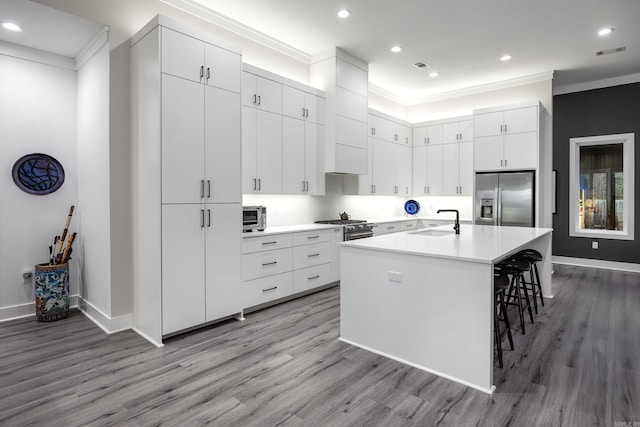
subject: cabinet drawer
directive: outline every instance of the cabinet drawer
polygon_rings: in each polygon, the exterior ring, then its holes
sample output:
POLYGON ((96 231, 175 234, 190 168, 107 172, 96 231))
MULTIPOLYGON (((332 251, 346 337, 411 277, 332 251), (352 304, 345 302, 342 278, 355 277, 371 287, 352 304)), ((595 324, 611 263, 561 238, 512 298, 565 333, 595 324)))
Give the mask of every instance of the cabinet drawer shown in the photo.
POLYGON ((310 231, 306 232, 294 233, 292 239, 293 243, 291 244, 294 246, 298 246, 302 245, 313 244, 321 242, 327 242, 331 241, 332 230, 317 230, 315 231, 310 231))
POLYGON ((406 221, 401 223, 398 231, 402 231, 413 230, 417 228, 417 221, 406 221))
POLYGON ((325 264, 294 271, 293 274, 293 294, 298 293, 331 283, 331 264, 325 264))
POLYGON ((242 294, 243 308, 247 308, 288 296, 292 294, 292 273, 289 272, 248 281, 242 282, 242 294))
POLYGON ((324 242, 316 244, 296 247, 293 251, 293 270, 331 262, 331 242, 324 242))
POLYGON ((292 269, 292 248, 285 248, 276 250, 247 254, 243 255, 243 261, 242 270, 243 274, 242 279, 243 281, 256 279, 262 277, 283 273, 292 269))
POLYGON ((277 234, 279 235, 274 235, 255 237, 244 237, 243 242, 243 254, 284 248, 292 246, 292 234, 277 234))

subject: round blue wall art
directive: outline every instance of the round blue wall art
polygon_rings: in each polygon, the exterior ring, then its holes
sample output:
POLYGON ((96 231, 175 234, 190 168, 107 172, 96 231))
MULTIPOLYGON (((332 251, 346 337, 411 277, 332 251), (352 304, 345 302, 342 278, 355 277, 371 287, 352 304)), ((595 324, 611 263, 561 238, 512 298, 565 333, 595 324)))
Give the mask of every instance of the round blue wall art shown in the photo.
POLYGON ((38 153, 34 153, 23 156, 14 163, 12 171, 12 178, 17 187, 27 193, 35 195, 44 195, 52 193, 56 191, 63 185, 65 178, 65 172, 60 162, 54 158, 46 154, 38 153))

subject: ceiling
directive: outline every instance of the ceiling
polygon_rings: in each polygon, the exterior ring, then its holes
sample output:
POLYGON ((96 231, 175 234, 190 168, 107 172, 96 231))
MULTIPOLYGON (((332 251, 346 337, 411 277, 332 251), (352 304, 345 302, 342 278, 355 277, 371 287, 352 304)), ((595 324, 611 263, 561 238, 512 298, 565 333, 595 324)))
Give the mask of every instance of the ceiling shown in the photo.
POLYGON ((171 4, 198 3, 310 55, 338 47, 369 63, 369 79, 371 83, 408 103, 412 100, 554 71, 554 85, 568 85, 640 73, 640 0, 482 0, 404 0, 396 2, 384 0, 162 0, 171 4), (596 57, 594 52, 626 46, 625 52, 596 57), (352 13, 348 19, 337 19, 336 12, 342 8, 348 8, 352 13), (615 29, 608 37, 597 36, 598 30, 608 26, 615 29), (427 62, 432 68, 422 71, 412 65, 421 60, 427 62), (403 51, 396 54, 389 51, 393 45, 402 45, 403 51), (498 58, 508 53, 514 58, 504 63, 498 58), (432 69, 441 73, 437 78, 428 77, 432 69))
MULTIPOLYGON (((369 81, 375 88, 406 105, 455 94, 456 92, 554 73, 554 86, 563 86, 636 74, 640 75, 640 0, 404 0, 397 2, 381 0, 136 0, 137 8, 154 13, 168 5, 216 18, 216 23, 255 40, 307 62, 316 54, 338 46, 369 64, 369 81), (596 57, 595 52, 625 46, 624 52, 596 57), (353 15, 346 19, 337 19, 336 12, 342 8, 350 9, 353 15), (609 36, 599 37, 596 31, 607 26, 615 29, 609 36), (412 64, 423 60, 432 67, 421 71, 412 64), (498 60, 506 52, 514 57, 508 63, 498 60), (393 45, 402 45, 403 51, 395 54, 389 51, 393 45), (433 79, 428 74, 435 70, 441 74, 433 79)), ((22 21, 29 31, 10 33, 0 28, 0 40, 36 48, 74 58, 104 26, 27 0, 0 0, 0 22, 10 18, 22 21)), ((70 9, 77 7, 96 8, 91 16, 95 19, 107 6, 95 1, 84 6, 79 0, 46 0, 49 6, 70 9)), ((122 0, 110 6, 127 10, 122 0)))

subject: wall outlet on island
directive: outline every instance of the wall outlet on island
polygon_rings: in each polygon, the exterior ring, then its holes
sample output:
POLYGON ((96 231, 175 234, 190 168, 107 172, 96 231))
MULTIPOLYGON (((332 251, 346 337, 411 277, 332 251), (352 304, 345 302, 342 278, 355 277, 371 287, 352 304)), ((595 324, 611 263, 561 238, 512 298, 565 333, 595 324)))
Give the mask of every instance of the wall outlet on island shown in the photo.
POLYGON ((599 249, 599 243, 596 241, 592 241, 592 249, 599 249))

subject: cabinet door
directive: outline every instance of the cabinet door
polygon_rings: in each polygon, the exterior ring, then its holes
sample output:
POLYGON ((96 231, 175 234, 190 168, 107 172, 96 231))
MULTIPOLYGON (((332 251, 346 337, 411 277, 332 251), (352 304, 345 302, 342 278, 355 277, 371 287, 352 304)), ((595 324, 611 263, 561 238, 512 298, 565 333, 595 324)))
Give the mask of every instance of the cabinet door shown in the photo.
MULTIPOLYGON (((359 148, 366 149, 367 145, 367 124, 359 121, 340 116, 336 116, 336 144, 341 144, 359 148)), ((361 159, 355 159, 355 161, 351 162, 354 167, 355 168, 361 164, 361 159)), ((341 159, 347 163, 354 159, 341 159)), ((362 173, 360 172, 349 172, 352 173, 362 173)))
POLYGON ((253 74, 243 71, 241 77, 241 93, 242 105, 256 107, 257 101, 257 76, 253 74))
POLYGON ((206 318, 207 322, 238 313, 242 310, 241 264, 242 254, 242 207, 240 203, 231 204, 214 204, 206 205, 206 228, 206 318))
POLYGON ((361 174, 357 176, 358 182, 358 195, 369 195, 374 192, 373 183, 373 138, 367 138, 368 143, 367 150, 367 174, 361 174))
POLYGON ((258 76, 256 83, 258 100, 257 98, 257 107, 263 110, 279 114, 282 114, 282 84, 268 79, 263 78, 258 76))
POLYGON ((305 93, 305 106, 307 109, 307 120, 311 122, 323 125, 325 124, 325 99, 319 96, 313 95, 314 94, 305 93))
POLYGON ((538 132, 525 132, 527 133, 510 134, 504 136, 504 157, 505 163, 504 167, 508 169, 534 169, 538 167, 538 132))
POLYGON ((278 114, 257 110, 257 137, 256 148, 258 187, 258 192, 266 194, 282 194, 282 116, 278 114))
POLYGON ((241 68, 241 56, 235 53, 207 43, 205 43, 205 84, 239 93, 241 84, 240 70, 241 68))
POLYGON ((412 164, 411 146, 395 144, 395 170, 396 178, 397 194, 407 196, 411 194, 412 164))
POLYGON ((182 205, 162 205, 162 335, 168 334, 201 324, 205 322, 205 236, 203 224, 204 217, 201 204, 186 204, 182 205))
POLYGON ((473 120, 460 121, 459 124, 460 142, 469 142, 473 141, 473 120))
POLYGON ((474 115, 474 137, 480 137, 500 135, 502 134, 503 124, 503 112, 497 112, 478 114, 474 115))
POLYGON ((414 146, 419 146, 426 145, 427 141, 428 133, 426 125, 422 127, 418 127, 413 129, 413 141, 412 141, 414 146))
POLYGON ((202 41, 162 26, 162 52, 161 56, 162 64, 162 72, 187 79, 196 82, 204 82, 204 65, 205 45, 202 41))
POLYGON ((408 127, 397 123, 396 128, 396 134, 398 138, 397 142, 401 144, 410 145, 412 145, 412 135, 411 128, 408 127))
POLYGON ((331 270, 332 272, 331 277, 331 281, 334 282, 340 280, 340 244, 343 240, 343 228, 337 228, 332 230, 332 236, 331 257, 332 261, 331 270))
POLYGON ((206 177, 205 200, 209 202, 241 202, 242 186, 242 179, 241 172, 237 166, 241 161, 241 117, 240 97, 238 93, 207 86, 205 90, 205 109, 206 113, 205 128, 205 173, 206 177))
POLYGON ((444 144, 442 147, 442 165, 443 169, 442 194, 445 196, 454 196, 458 195, 459 179, 459 144, 444 144))
POLYGON ((395 195, 395 151, 393 143, 373 138, 372 143, 373 147, 372 176, 372 182, 374 186, 374 191, 376 195, 395 195))
POLYGON ((305 178, 305 164, 306 160, 305 151, 305 121, 284 116, 282 119, 283 126, 282 149, 283 156, 282 171, 283 194, 302 194, 306 191, 305 178))
POLYGON ((204 103, 204 87, 199 83, 168 75, 162 75, 162 203, 198 203, 202 201, 204 181, 204 116, 205 112, 204 103))
POLYGON ((500 170, 502 167, 504 158, 503 155, 503 136, 499 135, 498 136, 482 137, 474 137, 474 166, 475 170, 480 171, 500 170))
POLYGON ((374 131, 373 135, 376 139, 388 141, 395 141, 395 124, 389 120, 376 116, 370 115, 369 120, 374 131))
POLYGON ((447 144, 454 143, 459 143, 459 126, 458 122, 453 122, 451 123, 447 123, 443 124, 443 143, 447 144))
POLYGON ((516 133, 538 131, 538 107, 534 106, 535 107, 528 107, 504 111, 504 122, 506 127, 505 132, 511 134, 516 133))
POLYGON ((368 111, 367 97, 352 92, 339 87, 336 89, 336 113, 341 116, 365 123, 367 122, 367 109, 368 111))
POLYGON ((324 126, 315 123, 305 122, 305 134, 304 139, 305 143, 304 156, 304 168, 305 178, 307 182, 307 194, 314 195, 325 195, 324 158, 324 126))
POLYGON ((256 145, 257 141, 257 110, 251 107, 246 106, 242 106, 242 122, 241 120, 242 132, 241 136, 242 142, 242 177, 243 183, 242 188, 242 192, 246 194, 255 193, 258 191, 257 178, 257 149, 256 145))
POLYGON ((443 145, 429 145, 427 152, 427 174, 428 178, 427 195, 438 196, 442 195, 443 166, 442 159, 443 145))
POLYGON ((427 195, 427 145, 415 146, 413 149, 413 157, 412 155, 413 164, 412 173, 413 177, 412 188, 414 196, 418 196, 427 195))
POLYGON ((427 127, 427 143, 434 145, 443 144, 443 125, 441 124, 436 125, 431 125, 427 127))
POLYGON ((299 119, 304 119, 306 115, 305 96, 305 92, 289 86, 283 85, 282 90, 283 115, 299 119))
POLYGON ((365 71, 337 57, 336 62, 336 83, 338 87, 344 88, 365 97, 368 95, 368 73, 365 71))
POLYGON ((474 157, 473 148, 473 142, 463 142, 459 144, 459 181, 460 191, 459 195, 466 196, 473 196, 473 180, 474 176, 473 155, 474 157))

